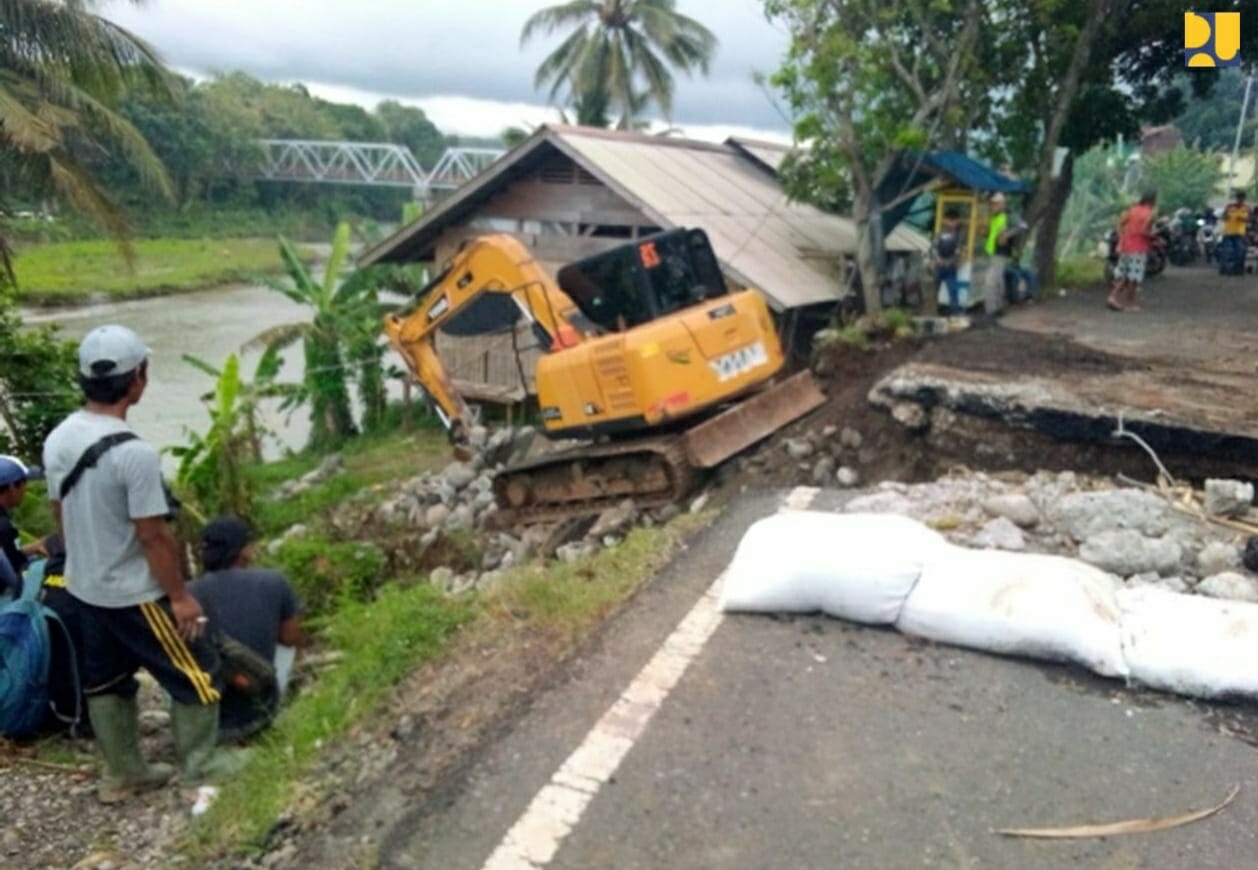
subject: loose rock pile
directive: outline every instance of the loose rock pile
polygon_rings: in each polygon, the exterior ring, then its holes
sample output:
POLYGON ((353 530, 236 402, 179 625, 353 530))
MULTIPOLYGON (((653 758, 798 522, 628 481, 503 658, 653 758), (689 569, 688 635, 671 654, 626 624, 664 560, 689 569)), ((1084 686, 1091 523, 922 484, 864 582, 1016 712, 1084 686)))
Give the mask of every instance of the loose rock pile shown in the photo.
POLYGON ((469 433, 470 458, 449 463, 442 471, 422 474, 392 486, 394 493, 372 508, 369 521, 391 527, 403 526, 418 536, 421 548, 431 547, 443 538, 473 535, 482 560, 476 570, 459 573, 442 565, 431 572, 429 580, 447 592, 457 593, 493 587, 507 570, 540 555, 571 562, 593 555, 601 547, 616 545, 633 526, 668 522, 679 510, 672 505, 652 512, 641 513, 629 499, 584 522, 540 524, 517 528, 499 528, 495 521, 498 510, 493 490, 493 476, 504 467, 564 446, 537 438, 534 429, 508 427, 491 432, 478 426, 469 433))
MULTIPOLYGON (((969 547, 1040 552, 1076 557, 1112 574, 1130 586, 1152 585, 1170 590, 1244 601, 1258 601, 1258 577, 1241 566, 1245 534, 1179 511, 1161 495, 1141 489, 1116 487, 1103 480, 1088 479, 1069 472, 1058 474, 1042 472, 1033 475, 966 473, 923 484, 884 483, 848 503, 846 511, 887 512, 911 516, 941 531, 955 543, 969 547)), ((1233 486, 1234 482, 1213 482, 1215 490, 1225 489, 1236 496, 1225 503, 1215 501, 1211 506, 1233 516, 1247 516, 1251 506, 1242 503, 1245 485, 1233 486)))

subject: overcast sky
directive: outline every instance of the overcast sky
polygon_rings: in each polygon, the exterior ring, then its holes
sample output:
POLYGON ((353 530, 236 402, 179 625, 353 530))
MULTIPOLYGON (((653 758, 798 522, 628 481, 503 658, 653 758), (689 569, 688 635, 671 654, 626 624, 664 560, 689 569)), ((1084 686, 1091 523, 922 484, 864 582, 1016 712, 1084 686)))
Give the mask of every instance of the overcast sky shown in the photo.
MULTIPOLYGON (((150 0, 139 7, 116 1, 105 7, 103 14, 149 40, 172 67, 197 76, 238 69, 270 82, 301 82, 326 99, 372 106, 386 97, 422 107, 444 132, 494 136, 506 126, 554 121, 556 114, 532 85, 535 67, 560 38, 536 39, 523 49, 519 45, 520 28, 529 14, 558 0, 150 0)), ((718 3, 678 0, 678 10, 704 21, 721 42, 709 77, 690 79, 678 74, 673 122, 694 137, 719 138, 733 131, 787 140, 788 126, 769 97, 753 80, 753 73, 774 70, 786 48, 787 35, 763 17, 761 0, 722 0, 718 3)))

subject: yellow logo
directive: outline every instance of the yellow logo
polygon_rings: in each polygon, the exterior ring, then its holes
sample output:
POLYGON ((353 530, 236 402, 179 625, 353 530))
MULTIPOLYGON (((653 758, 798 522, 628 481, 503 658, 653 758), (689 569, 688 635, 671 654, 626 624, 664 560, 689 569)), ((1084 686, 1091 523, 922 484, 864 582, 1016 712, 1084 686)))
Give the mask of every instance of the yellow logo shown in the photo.
POLYGON ((1185 17, 1184 50, 1186 66, 1192 68, 1217 68, 1238 66, 1240 62, 1239 50, 1241 29, 1239 12, 1186 12, 1185 17))

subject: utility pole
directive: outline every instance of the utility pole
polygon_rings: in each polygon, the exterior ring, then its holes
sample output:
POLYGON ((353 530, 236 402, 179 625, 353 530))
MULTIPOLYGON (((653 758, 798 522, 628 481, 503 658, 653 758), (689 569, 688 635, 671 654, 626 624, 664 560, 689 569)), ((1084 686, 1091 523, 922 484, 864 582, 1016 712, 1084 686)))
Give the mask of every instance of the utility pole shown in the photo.
POLYGON ((1236 166, 1243 134, 1243 129, 1247 114, 1252 89, 1254 82, 1254 75, 1248 75, 1247 80, 1245 94, 1240 114, 1234 147, 1231 158, 1228 177, 1229 181, 1229 193, 1235 186, 1236 166))

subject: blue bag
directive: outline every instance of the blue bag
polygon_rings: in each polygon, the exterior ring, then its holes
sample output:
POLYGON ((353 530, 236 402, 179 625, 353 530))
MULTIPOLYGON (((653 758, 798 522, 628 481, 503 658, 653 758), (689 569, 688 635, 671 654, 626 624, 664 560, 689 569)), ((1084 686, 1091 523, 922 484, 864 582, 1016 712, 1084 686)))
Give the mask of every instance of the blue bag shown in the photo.
MULTIPOLYGON (((29 736, 38 730, 51 710, 49 698, 49 674, 52 649, 49 625, 57 625, 64 635, 69 648, 73 651, 73 641, 58 615, 37 600, 40 584, 34 576, 23 583, 22 596, 0 608, 0 735, 12 738, 29 736)), ((75 657, 71 654, 70 665, 77 695, 79 679, 75 657)), ((73 722, 77 723, 81 716, 77 701, 73 722)))

